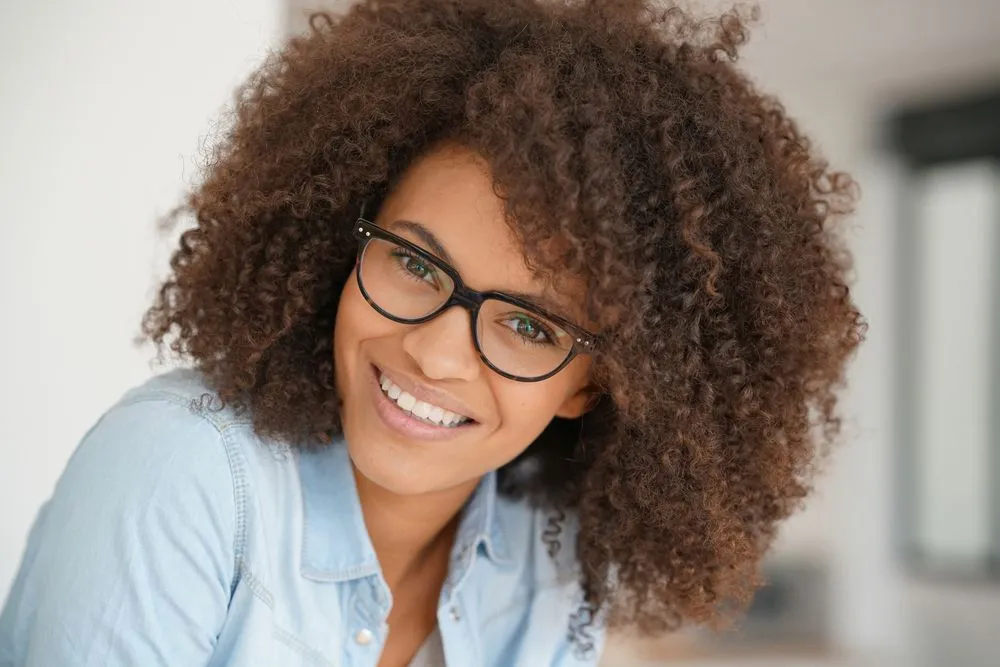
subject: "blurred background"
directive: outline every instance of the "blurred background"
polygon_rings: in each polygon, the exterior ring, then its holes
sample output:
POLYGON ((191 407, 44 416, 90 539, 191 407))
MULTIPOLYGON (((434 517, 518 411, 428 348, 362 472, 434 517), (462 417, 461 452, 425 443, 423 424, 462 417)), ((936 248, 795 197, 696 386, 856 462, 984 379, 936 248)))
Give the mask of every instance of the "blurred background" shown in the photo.
MULTIPOLYGON (((741 62, 763 88, 777 94, 833 163, 858 178, 864 198, 848 232, 856 258, 855 296, 871 327, 850 375, 844 439, 806 509, 787 524, 766 568, 770 581, 739 628, 716 637, 696 632, 653 641, 614 636, 602 665, 990 667, 1000 666, 1000 351, 1000 273, 1000 0, 761 0, 762 19, 741 62)), ((156 371, 149 351, 131 343, 173 243, 155 225, 195 176, 202 143, 241 79, 286 36, 303 28, 310 8, 344 6, 335 0, 175 0, 163 4, 120 0, 0 0, 0 437, 0 599, 6 595, 32 520, 85 429, 126 389, 156 371)))

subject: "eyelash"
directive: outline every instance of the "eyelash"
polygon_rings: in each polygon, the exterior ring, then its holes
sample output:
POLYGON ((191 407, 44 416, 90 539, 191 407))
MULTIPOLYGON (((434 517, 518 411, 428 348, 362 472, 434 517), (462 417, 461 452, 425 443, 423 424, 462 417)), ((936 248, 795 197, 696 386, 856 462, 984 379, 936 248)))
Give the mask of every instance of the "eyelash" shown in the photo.
POLYGON ((554 332, 542 322, 521 312, 520 314, 515 314, 503 322, 508 322, 523 318, 527 320, 545 336, 545 341, 540 341, 526 337, 518 333, 515 328, 506 327, 510 332, 527 345, 543 347, 554 344, 555 336, 554 332))
MULTIPOLYGON (((398 248, 392 251, 393 256, 399 259, 405 258, 419 263, 426 268, 428 276, 433 278, 437 270, 433 265, 424 258, 417 254, 404 248, 398 248)), ((418 282, 429 282, 417 276, 407 269, 401 262, 397 262, 397 266, 401 269, 404 276, 418 282)), ((434 283, 436 287, 436 279, 434 283)))

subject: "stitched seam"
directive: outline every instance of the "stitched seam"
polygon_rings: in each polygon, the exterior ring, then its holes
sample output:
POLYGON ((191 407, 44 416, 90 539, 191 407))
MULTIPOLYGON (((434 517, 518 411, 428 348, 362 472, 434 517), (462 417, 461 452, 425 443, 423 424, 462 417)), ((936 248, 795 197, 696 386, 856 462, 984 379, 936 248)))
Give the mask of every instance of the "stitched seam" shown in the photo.
POLYGON ((379 569, 377 561, 367 561, 360 565, 342 569, 337 571, 334 575, 330 575, 323 571, 308 567, 302 567, 302 574, 317 581, 332 582, 341 582, 364 578, 378 573, 379 569))
POLYGON ((313 648, 305 644, 295 636, 277 625, 272 625, 273 632, 276 637, 290 647, 299 652, 305 657, 310 660, 318 663, 327 667, 336 667, 327 658, 313 648))
POLYGON ((229 464, 233 486, 235 508, 234 559, 233 577, 231 581, 230 598, 232 598, 239 580, 241 569, 241 564, 245 563, 246 537, 246 506, 247 476, 243 458, 237 448, 227 436, 231 426, 219 431, 220 432, 229 464))
POLYGON ((326 569, 322 569, 306 566, 304 556, 311 553, 311 537, 313 533, 309 521, 310 514, 307 510, 304 486, 300 486, 300 505, 303 518, 303 526, 302 547, 303 561, 300 567, 300 572, 303 576, 316 581, 339 583, 358 579, 378 574, 380 570, 377 560, 369 559, 357 565, 339 568, 332 572, 326 569))
POLYGON ((274 612, 274 601, 273 596, 267 588, 256 576, 250 568, 245 559, 241 558, 239 564, 240 579, 245 582, 252 594, 270 609, 274 612))
MULTIPOLYGON (((245 561, 244 557, 246 544, 246 494, 247 482, 244 461, 237 448, 229 439, 227 432, 233 428, 249 423, 241 420, 221 420, 212 418, 209 414, 191 409, 191 398, 175 392, 164 390, 153 390, 119 402, 121 407, 160 400, 186 409, 193 415, 213 427, 218 434, 226 455, 233 486, 235 513, 233 550, 234 554, 233 575, 230 584, 230 598, 231 600, 241 575, 241 566, 245 561)), ((263 589, 264 593, 268 595, 267 590, 263 589)))
POLYGON ((197 396, 187 395, 174 391, 163 389, 144 389, 141 394, 123 399, 118 402, 119 407, 157 400, 163 400, 187 409, 193 414, 212 424, 218 430, 222 430, 231 426, 240 425, 252 425, 252 420, 235 416, 221 412, 214 412, 207 410, 192 410, 192 403, 198 401, 200 395, 211 392, 203 392, 197 396))

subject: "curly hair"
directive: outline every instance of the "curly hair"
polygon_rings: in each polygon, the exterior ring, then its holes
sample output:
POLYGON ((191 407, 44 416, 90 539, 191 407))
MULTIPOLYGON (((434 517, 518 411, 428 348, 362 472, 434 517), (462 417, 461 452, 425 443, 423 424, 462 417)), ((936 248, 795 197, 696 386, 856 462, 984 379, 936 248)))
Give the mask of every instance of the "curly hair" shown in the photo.
MULTIPOLYGON (((455 141, 484 156, 529 264, 536 273, 580 277, 586 284, 585 311, 601 332, 591 371, 603 393, 595 408, 578 420, 555 420, 515 463, 533 460, 529 476, 500 473, 509 491, 578 521, 575 546, 584 593, 582 627, 604 611, 611 623, 656 633, 691 623, 721 623, 743 608, 760 581, 759 566, 780 521, 795 511, 809 491, 816 463, 840 433, 836 394, 866 325, 849 294, 850 257, 837 226, 854 205, 857 189, 848 175, 831 170, 775 98, 762 94, 734 64, 753 17, 735 10, 707 20, 677 6, 630 0, 366 0, 342 15, 316 14, 309 30, 272 55, 237 92, 228 126, 215 144, 202 177, 177 213, 194 217, 171 261, 172 270, 143 322, 143 333, 159 347, 196 363, 221 398, 247 407, 258 431, 302 447, 320 446, 341 429, 331 338, 339 295, 353 268, 357 247, 350 230, 363 202, 379 199, 412 161, 441 140, 455 141)), ((559 548, 559 520, 547 536, 559 548)))

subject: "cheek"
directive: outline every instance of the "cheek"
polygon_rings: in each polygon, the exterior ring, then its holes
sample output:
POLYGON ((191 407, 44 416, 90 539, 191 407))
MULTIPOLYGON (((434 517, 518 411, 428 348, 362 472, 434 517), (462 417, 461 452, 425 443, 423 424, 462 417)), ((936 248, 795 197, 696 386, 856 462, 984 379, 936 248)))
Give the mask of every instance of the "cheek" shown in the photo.
POLYGON ((348 384, 348 378, 354 377, 357 352, 361 343, 368 335, 367 331, 371 328, 372 315, 377 316, 364 299, 359 290, 353 272, 342 290, 335 320, 333 336, 334 359, 338 389, 343 390, 348 384))
POLYGON ((338 372, 346 360, 344 352, 354 338, 352 323, 356 320, 351 316, 354 309, 352 291, 353 280, 349 279, 342 291, 338 305, 335 321, 333 335, 334 356, 338 372))
POLYGON ((522 383, 510 382, 496 388, 494 392, 501 413, 503 430, 507 436, 516 434, 521 437, 511 438, 511 442, 517 442, 526 447, 550 422, 563 401, 565 390, 561 385, 553 386, 546 382, 536 383, 522 383))

